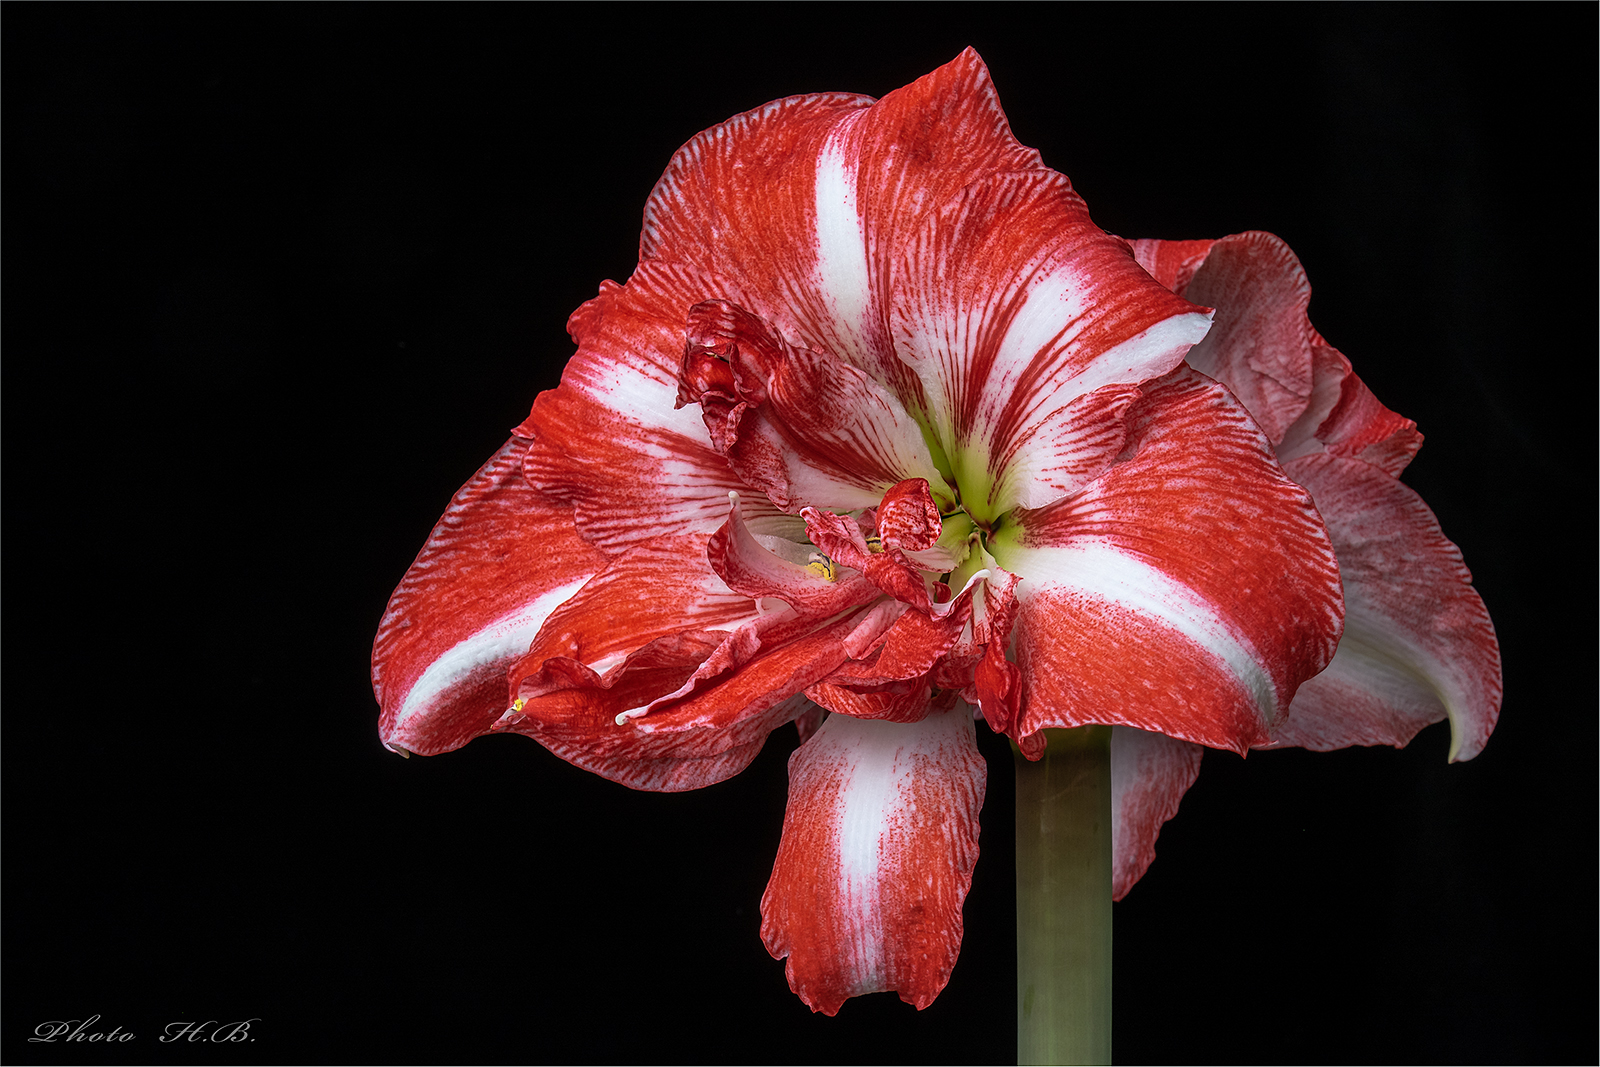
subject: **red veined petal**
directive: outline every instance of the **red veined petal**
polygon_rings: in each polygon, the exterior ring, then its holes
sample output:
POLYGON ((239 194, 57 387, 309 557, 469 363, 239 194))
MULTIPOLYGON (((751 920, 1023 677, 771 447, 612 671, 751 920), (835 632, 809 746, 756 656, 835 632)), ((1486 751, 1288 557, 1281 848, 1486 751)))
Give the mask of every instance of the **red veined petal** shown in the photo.
POLYGON ((739 306, 715 300, 691 309, 686 372, 697 349, 725 355, 731 363, 731 378, 740 403, 728 409, 718 433, 730 465, 748 485, 763 490, 779 508, 792 513, 808 506, 863 508, 875 506, 890 488, 908 478, 943 484, 918 425, 895 396, 857 367, 825 353, 788 344, 767 322, 739 306))
POLYGON ((1127 459, 1075 496, 1043 510, 1017 512, 990 540, 990 550, 1002 566, 1018 575, 1021 609, 1014 641, 1023 687, 1018 740, 1042 728, 1096 723, 1129 725, 1236 752, 1265 741, 1300 683, 1323 668, 1334 654, 1342 611, 1337 568, 1326 531, 1306 492, 1283 475, 1261 433, 1225 388, 1186 367, 1151 385, 1130 414, 1127 459))
POLYGON ((604 568, 548 617, 524 657, 508 674, 509 692, 517 695, 520 683, 537 672, 547 659, 565 657, 602 674, 632 652, 659 638, 686 631, 718 630, 731 631, 757 614, 751 598, 733 591, 706 565, 703 541, 694 535, 680 534, 662 537, 606 559, 604 568))
POLYGON ((859 719, 911 723, 923 718, 930 712, 931 684, 924 676, 904 681, 891 682, 871 688, 848 688, 825 681, 816 683, 805 691, 808 698, 831 711, 859 719))
POLYGON ((790 98, 741 115, 695 137, 673 159, 647 205, 640 257, 717 263, 719 271, 759 286, 769 296, 766 305, 745 304, 776 322, 794 340, 856 364, 915 408, 918 402, 916 379, 897 361, 886 327, 891 256, 921 215, 985 173, 1040 167, 1037 153, 1014 141, 983 62, 970 48, 953 61, 874 104, 870 98, 837 94, 790 98))
POLYGON ((1307 316, 1311 290, 1303 269, 1289 246, 1273 234, 1253 230, 1217 240, 1181 295, 1218 310, 1211 332, 1185 357, 1190 366, 1222 382, 1237 396, 1274 445, 1280 443, 1290 425, 1305 411, 1312 393, 1312 343, 1316 336, 1307 316))
POLYGON ((1317 439, 1317 432, 1338 405, 1345 380, 1350 376, 1350 362, 1336 349, 1315 335, 1311 346, 1312 391, 1305 409, 1287 429, 1281 441, 1276 443, 1275 450, 1281 464, 1299 455, 1316 453, 1324 450, 1323 443, 1317 439))
POLYGON ((986 785, 986 766, 976 747, 970 708, 959 703, 911 724, 859 720, 835 713, 789 760, 790 786, 782 839, 771 880, 762 899, 762 937, 774 958, 787 958, 786 971, 791 988, 814 1010, 834 1015, 848 997, 891 989, 919 1009, 927 1006, 945 986, 958 955, 963 927, 961 910, 978 852, 978 817, 986 785))
POLYGON ((1337 554, 1346 602, 1345 630, 1334 659, 1324 672, 1302 685, 1269 747, 1296 745, 1319 750, 1374 744, 1405 745, 1422 727, 1448 717, 1452 727, 1451 759, 1470 759, 1482 749, 1497 720, 1502 694, 1500 659, 1494 628, 1457 547, 1446 539, 1430 509, 1416 493, 1374 465, 1335 456, 1317 455, 1291 461, 1285 470, 1310 491, 1324 517, 1337 554))
POLYGON ((645 713, 630 722, 640 732, 668 739, 685 734, 698 735, 710 731, 726 731, 752 721, 832 673, 847 657, 847 642, 863 618, 858 612, 804 634, 766 642, 717 673, 696 674, 695 684, 651 703, 645 713))
MULTIPOLYGON (((624 288, 608 283, 599 296, 576 311, 568 325, 580 348, 564 370, 561 387, 541 394, 518 432, 533 439, 524 468, 529 481, 551 500, 573 506, 577 527, 585 538, 612 553, 660 535, 681 532, 711 533, 725 519, 728 491, 748 489, 712 446, 698 408, 677 406, 686 321, 690 307, 707 299, 737 296, 717 277, 674 265, 642 263, 624 288)), ((766 500, 751 499, 750 518, 778 514, 766 500)))
POLYGON ((1163 824, 1176 814, 1180 800, 1198 776, 1204 750, 1199 746, 1160 734, 1123 726, 1114 726, 1111 744, 1113 851, 1113 900, 1122 900, 1155 859, 1155 842, 1163 824))
POLYGON ((1226 384, 1267 433, 1282 461, 1324 450, 1338 455, 1355 456, 1398 476, 1422 444, 1415 423, 1385 408, 1352 372, 1350 362, 1318 334, 1306 316, 1311 290, 1300 262, 1284 241, 1269 233, 1253 231, 1213 241, 1138 240, 1132 243, 1139 262, 1160 282, 1193 302, 1214 306, 1218 311, 1212 331, 1185 357, 1190 366, 1226 384))
POLYGON ((1421 447, 1423 439, 1414 422, 1386 408, 1349 367, 1349 362, 1339 355, 1346 372, 1340 381, 1337 403, 1316 431, 1316 437, 1328 453, 1359 459, 1384 471, 1392 477, 1398 477, 1421 447))
MULTIPOLYGON (((765 545, 754 536, 743 518, 747 499, 736 493, 730 495, 726 521, 707 542, 706 553, 710 565, 730 588, 750 598, 778 598, 804 614, 824 617, 876 598, 878 589, 866 576, 857 574, 840 581, 829 580, 812 571, 803 563, 780 555, 768 546, 785 547, 772 539, 765 545)), ((790 551, 797 554, 805 546, 794 546, 790 551)))
POLYGON ((1137 261, 1158 283, 1181 295, 1209 252, 1215 241, 1208 239, 1180 241, 1152 239, 1137 239, 1130 243, 1137 261))
POLYGON ((628 699, 620 694, 609 698, 605 690, 575 689, 531 700, 528 705, 544 717, 525 716, 496 723, 495 731, 520 733, 533 738, 557 756, 581 768, 628 787, 642 791, 676 792, 703 788, 734 776, 754 761, 769 734, 784 723, 818 710, 800 694, 775 704, 739 723, 737 729, 710 728, 669 735, 645 734, 631 725, 615 723, 615 709, 628 699))
POLYGON ((1208 315, 1158 284, 1138 265, 1126 243, 1099 230, 1065 176, 1042 170, 985 175, 954 199, 929 211, 897 261, 893 310, 897 351, 920 377, 933 430, 951 459, 969 511, 975 503, 994 516, 1021 502, 1038 507, 1064 494, 1049 472, 1060 464, 1058 431, 1038 435, 1043 422, 1076 399, 1108 385, 1137 384, 1169 372, 1207 331, 1208 315), (1009 464, 1020 471, 1007 478, 1009 464))
POLYGON ((378 629, 373 651, 372 682, 381 707, 380 737, 393 750, 432 754, 452 750, 490 729, 507 707, 506 671, 521 657, 549 615, 604 566, 604 556, 576 536, 570 510, 545 501, 522 479, 521 461, 528 442, 513 437, 458 492, 392 596, 378 629))

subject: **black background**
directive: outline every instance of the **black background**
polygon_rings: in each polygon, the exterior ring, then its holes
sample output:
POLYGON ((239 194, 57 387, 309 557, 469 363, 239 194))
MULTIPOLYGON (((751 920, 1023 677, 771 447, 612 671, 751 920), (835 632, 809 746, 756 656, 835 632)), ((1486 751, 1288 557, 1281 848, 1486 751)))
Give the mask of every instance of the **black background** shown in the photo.
POLYGON ((641 205, 674 149, 700 129, 775 97, 827 88, 883 95, 975 45, 988 62, 1017 136, 1074 179, 1102 227, 1129 236, 1197 237, 1268 228, 1290 241, 1310 272, 1314 321, 1389 406, 1418 420, 1428 442, 1407 474, 1464 552, 1501 634, 1507 694, 1499 728, 1478 760, 1448 767, 1446 727, 1429 728, 1408 749, 1208 756, 1148 875, 1116 909, 1116 1055, 1123 1062, 1596 1060, 1595 346, 1595 7, 1497 8, 596 7, 11 6, 4 10, 6 627, 4 1056, 9 1062, 1014 1061, 1011 758, 985 731, 990 795, 961 959, 943 996, 920 1015, 887 993, 850 1002, 835 1020, 810 1014, 759 943, 757 906, 779 838, 792 730, 782 729, 743 776, 693 795, 640 795, 573 769, 522 737, 485 738, 447 757, 401 760, 378 746, 366 659, 384 602, 451 494, 560 374, 568 312, 634 264, 641 205), (93 1015, 138 1037, 116 1047, 27 1044, 37 1023, 93 1015), (168 1022, 253 1019, 252 1042, 224 1047, 157 1043, 168 1022))

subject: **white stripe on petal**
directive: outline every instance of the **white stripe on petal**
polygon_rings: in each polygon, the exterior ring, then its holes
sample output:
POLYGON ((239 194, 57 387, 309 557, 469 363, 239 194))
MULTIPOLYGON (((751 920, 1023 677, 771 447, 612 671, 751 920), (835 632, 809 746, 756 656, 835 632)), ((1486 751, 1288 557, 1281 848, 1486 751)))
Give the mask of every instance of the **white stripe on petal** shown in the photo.
POLYGON ((575 581, 549 591, 524 607, 500 617, 446 651, 427 668, 408 692, 398 712, 391 733, 397 733, 410 715, 427 707, 434 698, 483 666, 525 653, 545 621, 554 610, 578 592, 591 576, 585 576, 575 581))
POLYGON ((862 366, 871 291, 864 226, 857 205, 854 169, 845 156, 843 141, 853 122, 845 120, 832 132, 818 157, 815 185, 817 246, 816 284, 831 302, 835 328, 839 338, 852 344, 854 351, 831 353, 862 366))
POLYGON ((1278 714, 1272 681, 1248 639, 1219 615, 1203 597, 1158 569, 1104 543, 1086 541, 1067 546, 1036 549, 1008 545, 997 557, 1005 568, 1024 577, 1031 586, 1058 586, 1077 590, 1152 617, 1206 649, 1228 669, 1253 698, 1264 722, 1272 722, 1278 714))

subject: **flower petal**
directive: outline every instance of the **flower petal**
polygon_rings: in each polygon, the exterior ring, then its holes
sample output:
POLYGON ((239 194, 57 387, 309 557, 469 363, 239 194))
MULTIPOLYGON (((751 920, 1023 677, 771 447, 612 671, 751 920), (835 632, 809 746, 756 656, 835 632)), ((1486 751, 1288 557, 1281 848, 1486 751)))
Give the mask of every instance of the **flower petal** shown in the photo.
POLYGON ((1445 538, 1433 514, 1418 495, 1379 468, 1354 459, 1318 454, 1289 462, 1286 472, 1310 490, 1326 521, 1338 559, 1345 592, 1346 624, 1337 652, 1326 671, 1302 685, 1283 724, 1266 747, 1297 745, 1318 750, 1373 744, 1405 745, 1422 727, 1448 717, 1452 726, 1451 760, 1472 758, 1482 749, 1497 720, 1502 694, 1500 660, 1495 631, 1457 548, 1445 538))
POLYGON ((1047 170, 989 175, 967 187, 961 196, 929 212, 897 263, 893 309, 897 351, 920 378, 933 431, 956 467, 964 502, 992 517, 1025 500, 1037 507, 1063 495, 1050 479, 1058 433, 1030 442, 1046 419, 1078 398, 1110 384, 1138 384, 1169 372, 1207 331, 1208 315, 1155 282, 1135 261, 1127 244, 1097 228, 1066 177, 1047 170), (1001 483, 1017 452, 1042 449, 1052 454, 1020 464, 1043 479, 1040 485, 1001 483))
POLYGON ((1114 726, 1111 744, 1113 847, 1113 900, 1122 900, 1155 859, 1155 842, 1163 824, 1176 814, 1180 800, 1198 776, 1204 750, 1199 746, 1160 734, 1123 726, 1114 726))
POLYGON ((527 441, 513 437, 459 490, 390 600, 374 643, 372 682, 382 710, 379 736, 392 750, 432 754, 451 750, 490 730, 507 705, 506 671, 521 657, 550 614, 604 566, 604 556, 575 535, 570 510, 544 501, 524 480, 520 469, 527 441))
POLYGON ((1283 441, 1286 430, 1305 411, 1311 397, 1313 373, 1312 342, 1317 338, 1307 316, 1311 290, 1300 262, 1284 241, 1269 233, 1254 231, 1226 237, 1216 241, 1182 293, 1186 299, 1218 309, 1212 331, 1185 357, 1190 366, 1222 382, 1238 397, 1275 446, 1283 441))
POLYGON ((1386 408, 1352 370, 1346 358, 1335 352, 1346 373, 1340 379, 1337 403, 1317 429, 1316 436, 1328 453, 1360 459, 1384 471, 1392 477, 1398 477, 1421 447, 1423 439, 1414 422, 1386 408))
POLYGON ((762 899, 762 937, 774 958, 788 958, 786 971, 791 988, 813 1009, 833 1016, 848 997, 891 989, 919 1009, 928 1006, 946 984, 959 952, 963 926, 961 910, 978 852, 978 815, 985 791, 986 767, 976 748, 971 710, 960 702, 912 724, 859 720, 835 713, 790 759, 790 788, 782 839, 772 878, 762 899))
POLYGON ((1325 528, 1305 491, 1284 476, 1260 432, 1227 390, 1186 367, 1147 387, 1145 398, 1129 412, 1128 458, 1074 497, 1038 511, 1019 512, 991 538, 991 551, 1002 566, 1022 577, 1016 648, 1024 686, 1017 739, 1049 726, 1121 723, 1236 752, 1265 741, 1300 683, 1327 665, 1340 632, 1341 602, 1337 568, 1325 528))
MULTIPOLYGON (((890 488, 910 477, 944 486, 918 425, 894 395, 859 368, 828 354, 788 344, 766 322, 745 309, 721 300, 699 304, 691 310, 685 368, 703 366, 693 357, 705 351, 728 359, 740 403, 728 408, 725 425, 712 435, 721 439, 730 465, 748 485, 763 490, 779 508, 792 513, 808 506, 863 508, 875 506, 890 488)), ((693 394, 692 383, 685 380, 684 391, 693 394)))
POLYGON ((917 381, 896 358, 886 327, 891 256, 919 217, 985 173, 1040 167, 1038 154, 1014 141, 983 61, 969 48, 950 63, 875 103, 863 96, 825 94, 779 100, 695 136, 673 159, 647 204, 640 258, 714 263, 731 278, 758 284, 769 298, 765 305, 745 304, 777 323, 793 340, 852 362, 915 407, 917 381))
MULTIPOLYGON (((610 283, 571 317, 569 328, 580 347, 564 371, 560 387, 540 395, 519 432, 534 439, 524 467, 529 481, 551 500, 572 506, 582 536, 611 553, 666 533, 714 531, 726 517, 728 491, 747 489, 713 447, 698 408, 677 406, 686 319, 691 306, 711 298, 733 297, 722 280, 678 266, 642 263, 624 288, 610 283)), ((747 508, 752 521, 778 514, 767 501, 752 496, 747 508)))

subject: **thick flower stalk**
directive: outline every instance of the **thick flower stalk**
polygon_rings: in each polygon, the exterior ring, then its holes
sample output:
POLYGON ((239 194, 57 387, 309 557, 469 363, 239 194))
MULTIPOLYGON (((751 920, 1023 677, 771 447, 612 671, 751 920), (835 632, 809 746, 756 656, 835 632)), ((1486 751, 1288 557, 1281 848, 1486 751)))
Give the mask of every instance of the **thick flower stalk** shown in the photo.
POLYGON ((1481 748, 1499 700, 1492 632, 1456 556, 1418 500, 1394 480, 1415 430, 1380 407, 1304 320, 1303 275, 1274 238, 1130 245, 1097 229, 1069 182, 1013 140, 982 62, 972 52, 882 100, 828 93, 779 100, 698 135, 677 153, 646 204, 638 267, 624 286, 609 282, 568 323, 578 347, 562 378, 453 502, 391 600, 373 651, 383 742, 397 752, 442 753, 490 731, 527 734, 569 762, 636 789, 674 791, 712 785, 747 767, 774 728, 798 723, 781 847, 762 904, 762 936, 806 1004, 832 1015, 848 997, 886 989, 923 1008, 944 988, 957 958, 986 782, 975 719, 1038 759, 1051 729, 1110 725, 1114 892, 1122 896, 1151 861, 1155 836, 1196 774, 1201 745, 1238 751, 1284 744, 1400 743, 1448 710, 1463 759, 1481 748))

